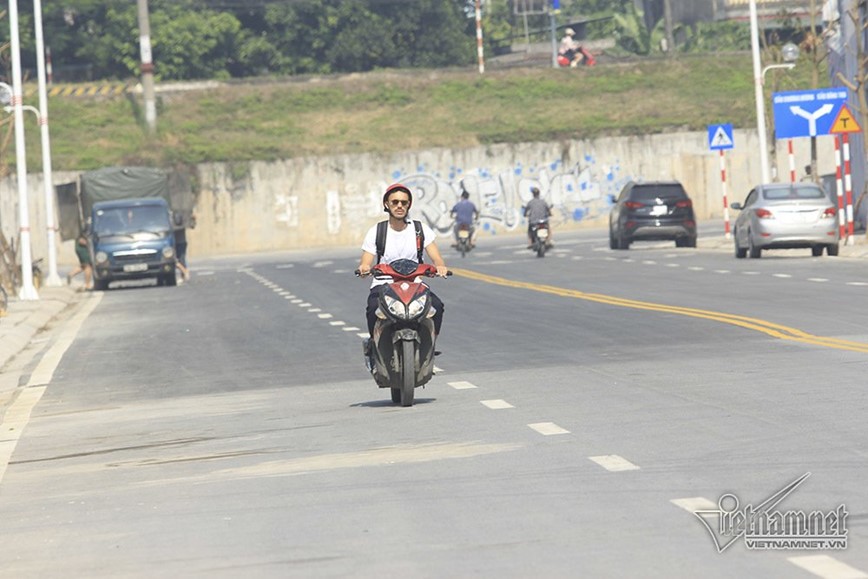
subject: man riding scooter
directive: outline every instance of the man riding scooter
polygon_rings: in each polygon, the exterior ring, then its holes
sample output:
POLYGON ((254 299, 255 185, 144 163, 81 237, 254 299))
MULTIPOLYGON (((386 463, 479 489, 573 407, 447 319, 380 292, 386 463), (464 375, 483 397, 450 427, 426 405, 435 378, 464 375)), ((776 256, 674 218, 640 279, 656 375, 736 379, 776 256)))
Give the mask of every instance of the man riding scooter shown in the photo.
POLYGON ((454 205, 450 212, 450 216, 455 219, 454 234, 455 242, 452 247, 457 248, 460 241, 460 231, 464 229, 469 231, 469 249, 475 247, 475 229, 474 224, 478 217, 478 211, 475 205, 469 199, 469 193, 465 189, 461 195, 461 199, 454 205))

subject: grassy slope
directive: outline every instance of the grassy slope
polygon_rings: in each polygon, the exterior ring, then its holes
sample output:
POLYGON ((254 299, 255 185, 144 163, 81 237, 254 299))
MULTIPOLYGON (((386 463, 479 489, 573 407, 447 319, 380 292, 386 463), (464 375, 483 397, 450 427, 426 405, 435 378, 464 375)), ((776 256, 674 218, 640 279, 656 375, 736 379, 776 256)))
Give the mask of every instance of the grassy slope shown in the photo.
MULTIPOLYGON (((708 124, 727 122, 746 129, 756 125, 751 55, 739 54, 604 64, 590 69, 525 68, 487 71, 483 76, 474 70, 444 71, 388 71, 339 77, 237 84, 215 89, 161 95, 158 112, 159 135, 149 140, 137 121, 138 105, 133 98, 88 98, 52 97, 49 102, 53 168, 57 170, 82 170, 117 164, 167 164, 215 161, 272 160, 301 156, 443 147, 468 147, 486 143, 541 141, 686 130, 704 131, 708 124)), ((804 62, 792 72, 770 71, 766 80, 769 90, 793 90, 810 87, 810 65, 804 62)), ((28 122, 28 168, 35 172, 41 167, 39 132, 28 122)))

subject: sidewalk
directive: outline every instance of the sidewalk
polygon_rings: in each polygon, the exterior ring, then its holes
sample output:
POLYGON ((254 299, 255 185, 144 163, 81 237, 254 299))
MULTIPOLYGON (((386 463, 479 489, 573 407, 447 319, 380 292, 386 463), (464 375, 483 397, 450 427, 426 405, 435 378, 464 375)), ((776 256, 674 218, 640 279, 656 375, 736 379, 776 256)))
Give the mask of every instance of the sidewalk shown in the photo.
POLYGON ((34 336, 71 303, 76 301, 81 294, 72 287, 44 287, 39 290, 39 299, 23 301, 10 296, 7 313, 4 317, 0 317, 0 373, 7 363, 28 346, 34 336))

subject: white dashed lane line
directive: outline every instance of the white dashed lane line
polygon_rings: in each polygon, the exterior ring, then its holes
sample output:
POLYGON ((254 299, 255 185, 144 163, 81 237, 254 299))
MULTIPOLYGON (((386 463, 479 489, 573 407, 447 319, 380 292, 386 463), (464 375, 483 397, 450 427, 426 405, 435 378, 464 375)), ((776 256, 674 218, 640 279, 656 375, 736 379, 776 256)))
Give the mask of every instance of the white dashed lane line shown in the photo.
POLYGON ((332 321, 328 323, 332 326, 344 326, 345 324, 345 322, 341 321, 332 321))
POLYGON ((474 389, 478 387, 473 384, 465 381, 458 381, 456 382, 449 382, 448 385, 457 390, 468 389, 474 389))
POLYGON ((320 313, 322 314, 318 314, 318 318, 323 319, 329 319, 333 318, 333 315, 329 313, 320 313))
POLYGON ((496 410, 513 408, 515 407, 504 400, 498 399, 493 400, 486 400, 480 401, 483 405, 490 409, 496 410))
POLYGON ((635 470, 639 470, 640 467, 617 455, 605 455, 601 456, 595 456, 589 457, 589 459, 611 472, 617 472, 635 470))
POLYGON ((815 282, 820 282, 820 283, 829 281, 829 279, 825 278, 808 278, 808 281, 815 282))
POLYGON ((723 274, 729 274, 730 272, 730 270, 722 269, 721 269, 714 270, 714 273, 723 274))
MULTIPOLYGON (((352 332, 358 332, 360 328, 352 326, 346 326, 342 328, 343 331, 352 332)), ((367 337, 367 334, 363 334, 364 337, 367 337)))
POLYGON ((785 279, 789 279, 793 277, 791 274, 776 273, 771 275, 773 275, 773 277, 785 279))
POLYGON ((851 286, 868 286, 868 282, 846 282, 846 285, 851 286))
POLYGON ((543 422, 541 423, 536 423, 528 424, 528 427, 545 436, 567 434, 571 432, 551 422, 543 422))
POLYGON ((280 264, 274 267, 277 269, 287 269, 295 267, 293 266, 295 265, 290 263, 288 264, 280 264))

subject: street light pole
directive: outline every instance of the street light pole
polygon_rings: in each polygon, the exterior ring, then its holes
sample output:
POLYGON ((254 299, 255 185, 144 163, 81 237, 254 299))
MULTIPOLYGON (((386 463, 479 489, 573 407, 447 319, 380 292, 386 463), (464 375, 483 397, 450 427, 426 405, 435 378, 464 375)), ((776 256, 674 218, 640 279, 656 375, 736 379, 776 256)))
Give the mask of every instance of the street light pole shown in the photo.
POLYGON ((62 285, 57 269, 56 233, 57 229, 54 210, 54 193, 50 147, 48 116, 45 55, 43 35, 41 0, 34 0, 34 16, 39 100, 39 111, 38 118, 41 134, 41 139, 43 170, 47 240, 48 274, 45 280, 45 285, 57 287, 62 285))
POLYGON ((39 296, 33 283, 32 258, 30 240, 29 215, 27 193, 27 173, 22 104, 23 99, 19 33, 18 28, 18 20, 17 0, 9 0, 10 46, 13 79, 11 105, 13 109, 15 122, 15 139, 17 182, 19 197, 19 239, 22 285, 19 294, 19 300, 38 300, 39 296))
POLYGON ((760 58, 758 23, 756 0, 749 0, 751 41, 753 61, 755 94, 758 138, 759 140, 762 183, 767 183, 771 181, 767 147, 763 79, 760 58))

